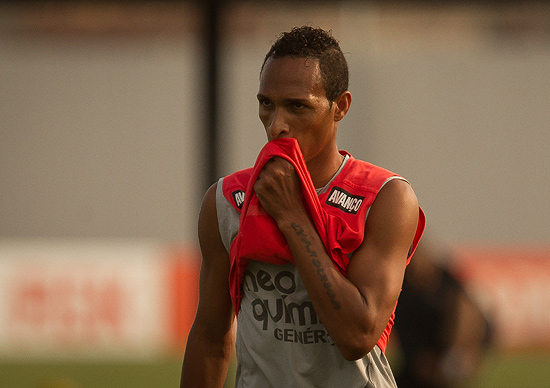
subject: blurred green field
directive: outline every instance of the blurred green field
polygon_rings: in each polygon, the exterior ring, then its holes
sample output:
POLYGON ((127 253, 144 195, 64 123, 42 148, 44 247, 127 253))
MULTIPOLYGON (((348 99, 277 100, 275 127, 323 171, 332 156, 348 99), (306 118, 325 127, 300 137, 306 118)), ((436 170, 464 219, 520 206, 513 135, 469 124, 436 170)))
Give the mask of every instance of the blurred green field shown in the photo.
MULTIPOLYGON (((125 388, 178 387, 181 367, 181 358, 169 358, 153 362, 128 363, 124 362, 106 363, 74 363, 70 362, 40 363, 20 363, 0 362, 0 388, 125 388)), ((466 386, 473 388, 545 388, 550 387, 550 353, 542 354, 524 354, 490 355, 486 360, 478 378, 466 386)), ((230 388, 232 384, 226 384, 226 388, 230 388)))
POLYGON ((476 379, 462 388, 545 388, 550 387, 550 353, 511 353, 506 355, 496 354, 492 354, 487 357, 476 379))

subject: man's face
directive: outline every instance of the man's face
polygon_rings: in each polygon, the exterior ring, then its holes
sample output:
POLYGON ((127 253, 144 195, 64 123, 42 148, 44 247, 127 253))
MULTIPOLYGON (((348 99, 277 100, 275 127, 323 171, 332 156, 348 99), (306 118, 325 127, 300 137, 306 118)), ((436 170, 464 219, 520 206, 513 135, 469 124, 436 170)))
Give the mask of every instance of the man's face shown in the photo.
POLYGON ((259 107, 259 116, 265 128, 269 141, 278 138, 297 138, 306 163, 329 152, 330 147, 335 147, 336 127, 336 122, 334 118, 335 104, 330 104, 322 84, 318 60, 305 58, 284 57, 275 59, 270 58, 266 63, 260 77, 260 83, 258 95, 259 107))

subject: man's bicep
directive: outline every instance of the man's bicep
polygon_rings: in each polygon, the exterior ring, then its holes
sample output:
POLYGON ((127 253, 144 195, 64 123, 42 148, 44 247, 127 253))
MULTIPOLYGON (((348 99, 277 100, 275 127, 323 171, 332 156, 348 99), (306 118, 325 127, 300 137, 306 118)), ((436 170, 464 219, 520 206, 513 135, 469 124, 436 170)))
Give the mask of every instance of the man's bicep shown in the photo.
POLYGON ((195 324, 200 326, 204 330, 209 330, 211 335, 225 335, 232 325, 233 313, 229 290, 229 275, 230 265, 229 256, 222 242, 219 232, 216 209, 216 183, 205 194, 199 217, 198 232, 202 258, 200 277, 200 283, 199 302, 195 324))
POLYGON ((408 253, 415 234, 418 222, 418 202, 412 189, 408 183, 402 180, 396 179, 387 183, 381 190, 372 206, 366 223, 364 241, 352 257, 349 264, 347 277, 360 291, 369 305, 381 316, 381 323, 387 323, 401 289, 408 253))

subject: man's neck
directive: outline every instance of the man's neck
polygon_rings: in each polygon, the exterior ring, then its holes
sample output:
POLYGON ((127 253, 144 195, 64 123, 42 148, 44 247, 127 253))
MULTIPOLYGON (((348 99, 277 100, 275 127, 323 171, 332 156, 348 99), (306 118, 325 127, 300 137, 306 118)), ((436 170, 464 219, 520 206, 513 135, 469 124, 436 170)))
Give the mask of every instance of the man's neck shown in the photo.
POLYGON ((328 156, 322 157, 318 157, 311 161, 307 163, 308 171, 310 172, 311 178, 315 188, 320 188, 324 186, 329 182, 340 167, 344 159, 344 155, 340 154, 336 148, 335 152, 331 152, 328 156))

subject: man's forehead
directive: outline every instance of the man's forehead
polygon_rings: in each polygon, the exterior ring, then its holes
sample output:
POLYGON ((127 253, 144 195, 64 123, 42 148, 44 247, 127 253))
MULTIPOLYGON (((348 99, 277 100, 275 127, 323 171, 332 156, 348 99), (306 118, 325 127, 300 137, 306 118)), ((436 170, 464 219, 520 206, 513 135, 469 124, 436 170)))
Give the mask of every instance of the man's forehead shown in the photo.
POLYGON ((313 92, 313 89, 322 88, 321 81, 321 77, 318 59, 306 57, 282 57, 280 58, 270 58, 266 63, 260 77, 260 90, 267 88, 269 89, 283 87, 294 89, 309 89, 313 92))
POLYGON ((315 71, 319 71, 319 59, 314 57, 288 56, 282 57, 271 57, 267 59, 264 65, 262 70, 262 74, 265 72, 266 68, 281 67, 295 67, 298 69, 307 69, 315 71))

